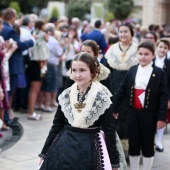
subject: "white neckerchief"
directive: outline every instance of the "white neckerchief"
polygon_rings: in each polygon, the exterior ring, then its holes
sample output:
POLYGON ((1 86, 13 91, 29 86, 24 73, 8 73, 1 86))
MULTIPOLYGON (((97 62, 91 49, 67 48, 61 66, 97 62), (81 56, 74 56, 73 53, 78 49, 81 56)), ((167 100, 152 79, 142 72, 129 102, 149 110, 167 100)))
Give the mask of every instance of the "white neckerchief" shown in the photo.
POLYGON ((163 68, 164 64, 164 63, 166 56, 162 57, 156 56, 155 63, 156 66, 162 68, 163 68))

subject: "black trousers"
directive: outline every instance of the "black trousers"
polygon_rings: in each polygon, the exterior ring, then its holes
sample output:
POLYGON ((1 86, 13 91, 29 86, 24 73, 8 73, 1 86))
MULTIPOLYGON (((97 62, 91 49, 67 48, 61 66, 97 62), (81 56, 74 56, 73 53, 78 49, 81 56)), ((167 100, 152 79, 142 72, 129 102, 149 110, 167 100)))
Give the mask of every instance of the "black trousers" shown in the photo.
POLYGON ((142 155, 145 157, 150 157, 154 156, 154 141, 156 129, 157 120, 156 113, 154 112, 146 112, 145 110, 133 109, 132 108, 128 110, 128 126, 129 144, 129 155, 132 156, 138 156, 140 155, 140 151, 142 151, 142 155))

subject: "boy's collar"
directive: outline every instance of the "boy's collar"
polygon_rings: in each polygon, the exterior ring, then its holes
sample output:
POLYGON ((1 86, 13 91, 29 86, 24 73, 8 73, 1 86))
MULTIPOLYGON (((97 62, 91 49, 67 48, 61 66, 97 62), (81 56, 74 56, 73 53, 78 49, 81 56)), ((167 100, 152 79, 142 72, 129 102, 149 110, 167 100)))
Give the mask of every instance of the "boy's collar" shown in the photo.
POLYGON ((143 67, 144 66, 141 66, 140 62, 139 64, 140 68, 144 69, 149 67, 153 67, 154 65, 153 61, 150 62, 150 63, 143 67))

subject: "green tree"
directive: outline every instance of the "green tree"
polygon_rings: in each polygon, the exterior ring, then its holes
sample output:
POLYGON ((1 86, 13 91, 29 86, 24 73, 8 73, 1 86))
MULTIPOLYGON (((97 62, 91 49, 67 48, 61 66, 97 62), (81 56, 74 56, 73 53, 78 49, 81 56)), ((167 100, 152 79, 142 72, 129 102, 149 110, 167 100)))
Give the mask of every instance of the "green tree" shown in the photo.
POLYGON ((113 13, 116 19, 120 19, 121 20, 125 19, 129 16, 133 9, 133 0, 108 0, 108 3, 109 11, 113 13))
MULTIPOLYGON (((37 7, 39 10, 39 12, 42 8, 47 7, 47 4, 49 0, 26 0, 28 1, 24 0, 17 0, 17 1, 20 6, 21 12, 25 13, 29 13, 32 12, 33 7, 37 7)), ((0 9, 6 8, 10 6, 8 5, 14 0, 0 0, 0 9)))
POLYGON ((58 18, 59 16, 59 12, 57 7, 53 7, 51 12, 51 16, 49 17, 52 17, 53 16, 58 18))
POLYGON ((21 12, 20 6, 18 2, 14 1, 12 1, 9 6, 11 8, 15 9, 17 13, 21 12))
POLYGON ((115 18, 114 14, 110 12, 106 12, 105 16, 105 20, 106 22, 111 20, 115 18))
POLYGON ((86 11, 86 7, 83 5, 79 3, 75 3, 77 4, 70 4, 68 5, 67 16, 68 14, 69 18, 78 17, 80 19, 84 19, 85 17, 86 11))

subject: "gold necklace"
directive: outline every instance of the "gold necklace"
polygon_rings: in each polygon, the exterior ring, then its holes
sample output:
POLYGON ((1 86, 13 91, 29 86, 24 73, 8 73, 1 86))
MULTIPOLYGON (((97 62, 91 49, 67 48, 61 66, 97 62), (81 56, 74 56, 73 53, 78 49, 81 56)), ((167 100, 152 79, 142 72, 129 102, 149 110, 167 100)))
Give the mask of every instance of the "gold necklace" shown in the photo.
POLYGON ((91 87, 91 83, 90 85, 87 89, 84 94, 81 94, 79 88, 77 87, 78 92, 77 99, 78 103, 75 103, 74 106, 76 110, 80 113, 81 113, 82 109, 85 108, 86 104, 87 103, 82 103, 85 101, 85 97, 89 91, 91 87))
POLYGON ((121 54, 122 60, 123 63, 126 55, 126 53, 131 46, 133 44, 131 43, 129 47, 124 51, 123 50, 120 45, 120 44, 119 42, 119 47, 122 52, 121 54))

